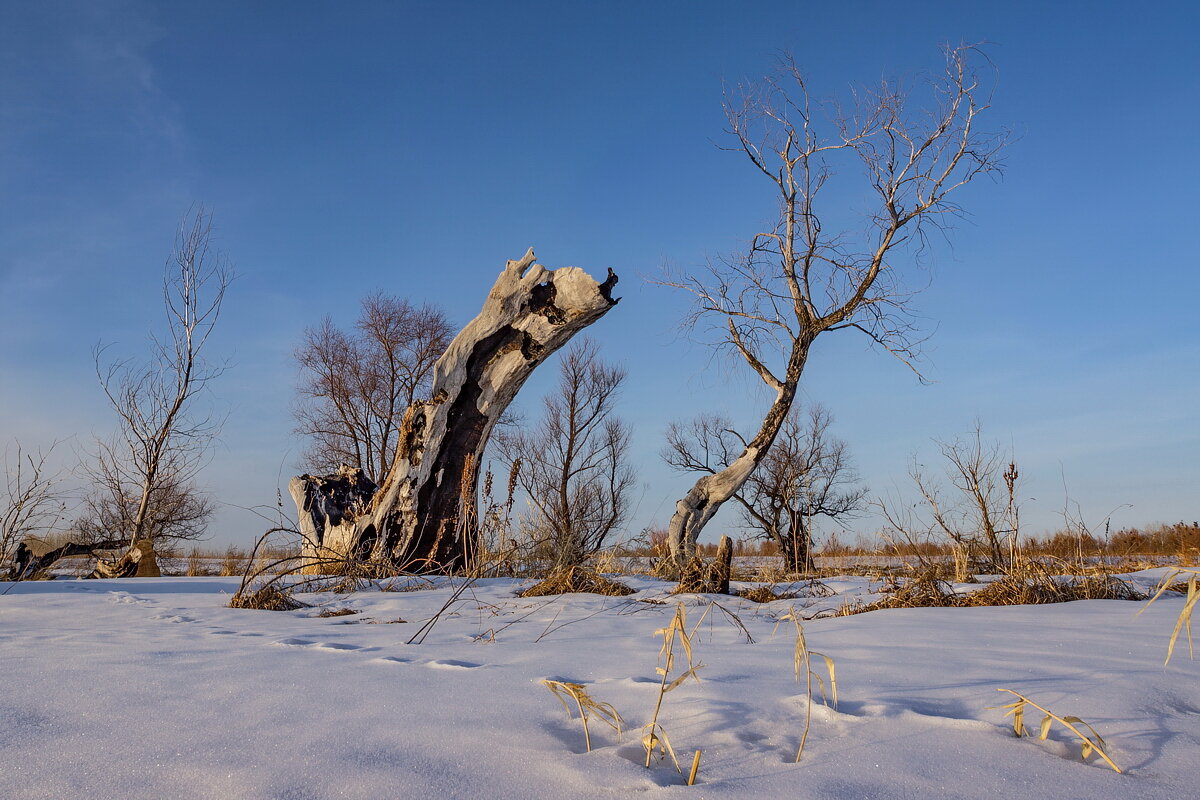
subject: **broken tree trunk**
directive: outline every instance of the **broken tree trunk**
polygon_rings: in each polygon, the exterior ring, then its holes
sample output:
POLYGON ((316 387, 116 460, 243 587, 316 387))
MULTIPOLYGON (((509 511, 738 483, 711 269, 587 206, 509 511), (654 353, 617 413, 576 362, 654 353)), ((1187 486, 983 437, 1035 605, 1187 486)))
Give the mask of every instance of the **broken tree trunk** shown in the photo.
POLYGON ((61 559, 80 555, 97 556, 97 551, 119 549, 128 547, 128 539, 108 540, 91 543, 68 543, 48 551, 39 556, 33 555, 18 561, 3 579, 16 581, 32 579, 47 570, 61 559))
POLYGON ((336 491, 321 489, 333 479, 301 476, 290 481, 289 490, 297 505, 306 553, 320 572, 320 555, 334 549, 345 555, 370 553, 374 562, 386 561, 399 571, 459 571, 472 565, 478 544, 474 509, 479 465, 493 427, 531 373, 545 359, 616 304, 611 292, 618 278, 609 268, 606 280, 600 283, 577 267, 549 270, 535 262, 532 248, 518 261, 509 261, 497 279, 477 317, 456 336, 435 366, 431 400, 415 402, 405 413, 393 465, 384 484, 370 494, 369 502, 351 491, 343 501, 336 491))

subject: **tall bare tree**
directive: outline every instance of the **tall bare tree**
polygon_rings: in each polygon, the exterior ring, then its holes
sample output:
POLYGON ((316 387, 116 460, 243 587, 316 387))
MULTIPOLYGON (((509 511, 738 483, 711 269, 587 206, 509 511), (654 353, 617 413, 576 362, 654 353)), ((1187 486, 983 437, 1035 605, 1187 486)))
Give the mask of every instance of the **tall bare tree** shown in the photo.
POLYGON ((519 461, 517 482, 527 495, 533 511, 533 529, 552 559, 552 571, 562 571, 583 563, 587 556, 597 551, 626 516, 636 473, 626 460, 631 436, 630 426, 613 415, 615 403, 626 374, 622 368, 601 361, 595 341, 585 338, 572 345, 559 362, 559 379, 556 387, 543 400, 543 415, 530 428, 510 430, 496 436, 502 460, 510 466, 519 461))
MULTIPOLYGON (((846 443, 828 433, 833 416, 821 405, 811 405, 806 412, 794 405, 768 454, 733 498, 740 506, 746 525, 777 545, 789 571, 797 572, 811 567, 812 523, 818 518, 836 519, 852 515, 862 507, 866 494, 851 463, 846 443)), ((667 445, 661 454, 667 463, 679 471, 715 474, 726 468, 745 449, 746 441, 725 417, 703 415, 686 424, 673 423, 667 431, 667 445)))
POLYGON ((376 485, 383 483, 393 462, 401 419, 407 408, 428 393, 434 364, 447 347, 454 333, 442 310, 429 305, 415 307, 400 297, 377 293, 362 300, 362 310, 353 332, 342 331, 327 316, 319 326, 306 329, 294 356, 301 368, 300 401, 296 406, 297 432, 312 439, 305 459, 313 473, 335 471, 342 463, 359 469, 376 485))
POLYGON ((105 362, 106 347, 97 346, 94 359, 101 388, 118 418, 117 432, 109 439, 98 441, 94 461, 89 468, 97 509, 107 509, 107 515, 94 520, 95 525, 119 524, 120 530, 106 532, 127 538, 131 546, 123 562, 127 565, 142 552, 133 546, 140 541, 183 535, 191 537, 203 530, 182 522, 180 515, 195 516, 197 508, 206 508, 206 501, 196 495, 195 480, 222 421, 196 408, 197 396, 224 371, 201 358, 218 318, 233 273, 227 261, 213 246, 212 215, 200 206, 181 223, 164 274, 162 294, 166 320, 165 331, 151 336, 151 355, 145 362, 129 359, 105 362))
POLYGON ((841 330, 858 330, 911 367, 917 345, 906 306, 911 293, 903 288, 900 271, 903 261, 919 253, 931 232, 945 232, 947 221, 961 212, 955 193, 979 176, 997 172, 1006 135, 981 132, 980 119, 990 106, 990 91, 971 65, 975 47, 945 48, 945 70, 924 82, 918 94, 893 81, 854 91, 847 104, 812 102, 805 77, 789 57, 772 76, 730 92, 724 106, 734 146, 769 183, 779 209, 773 226, 752 236, 745 251, 710 265, 706 273, 667 278, 663 283, 689 291, 695 302, 686 327, 712 335, 708 343, 731 354, 751 369, 775 395, 758 430, 722 471, 702 476, 678 503, 669 527, 669 541, 676 566, 689 556, 701 530, 723 504, 736 494, 768 453, 788 415, 813 344, 820 334, 841 330))

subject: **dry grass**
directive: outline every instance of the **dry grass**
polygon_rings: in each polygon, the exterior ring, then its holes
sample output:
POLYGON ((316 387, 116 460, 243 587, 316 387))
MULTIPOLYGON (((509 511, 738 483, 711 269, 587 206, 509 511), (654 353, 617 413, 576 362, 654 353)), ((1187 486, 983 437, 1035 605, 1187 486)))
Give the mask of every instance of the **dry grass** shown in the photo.
POLYGON ((649 768, 655 752, 660 751, 662 758, 669 755, 677 771, 683 773, 666 730, 658 721, 665 695, 683 684, 690 677, 699 682, 697 672, 703 665, 693 663, 693 654, 691 640, 686 623, 686 610, 682 604, 677 604, 674 616, 667 627, 657 630, 654 635, 663 636, 663 644, 660 651, 661 665, 655 668, 661 679, 659 691, 651 719, 643 728, 642 744, 646 752, 645 766, 649 768), (676 643, 686 656, 687 668, 674 677, 670 677, 674 666, 676 643))
POLYGON ((614 729, 619 738, 622 731, 623 719, 611 704, 600 702, 591 697, 583 684, 547 679, 541 681, 562 704, 570 719, 571 709, 567 699, 573 700, 578 710, 584 731, 587 752, 591 752, 592 748, 588 724, 589 715, 593 715, 614 729))
POLYGON ((361 612, 357 610, 346 607, 334 609, 324 609, 315 616, 320 618, 328 618, 355 615, 361 612))
POLYGON ((964 607, 1049 604, 1094 599, 1143 600, 1146 596, 1131 584, 1108 574, 1057 576, 1049 567, 1038 562, 1030 561, 1004 576, 975 591, 959 594, 937 571, 927 570, 906 580, 900 579, 883 590, 889 592, 888 596, 875 602, 847 604, 839 613, 845 615, 890 608, 964 607))
POLYGON ((623 584, 611 580, 584 566, 576 566, 566 570, 552 574, 541 581, 519 593, 519 597, 536 597, 572 593, 591 593, 607 596, 624 596, 634 593, 633 589, 623 584))
POLYGON ((267 585, 253 592, 244 592, 240 591, 234 594, 229 603, 229 608, 281 611, 288 611, 308 607, 294 598, 290 593, 274 585, 267 585))
POLYGON ((970 606, 1026 605, 1058 603, 1090 599, 1141 600, 1146 597, 1131 584, 1109 575, 1098 575, 1060 580, 1049 574, 1040 574, 1029 577, 1018 575, 1008 575, 977 591, 956 597, 953 605, 970 606))
POLYGON ((1191 617, 1200 598, 1200 569, 1188 568, 1174 568, 1163 578, 1147 606, 1160 598, 1166 591, 1184 592, 1186 598, 1169 640, 1164 666, 1170 662, 1178 638, 1181 632, 1186 630, 1190 658, 1194 658, 1191 624, 1191 617), (1187 581, 1172 582, 1178 577, 1188 575, 1187 581))
POLYGON ((797 763, 801 760, 811 726, 813 694, 813 683, 815 679, 819 685, 822 696, 822 702, 829 706, 829 699, 832 698, 832 708, 837 709, 837 699, 836 667, 834 661, 826 655, 809 650, 799 616, 793 608, 787 615, 780 617, 780 621, 791 620, 795 624, 796 640, 794 648, 794 672, 796 680, 801 680, 802 670, 806 687, 806 711, 805 724, 795 759, 797 763), (812 656, 818 656, 825 663, 826 673, 825 680, 813 668, 812 656), (830 690, 826 696, 826 679, 830 690))
POLYGON ((736 595, 756 603, 766 603, 778 600, 788 600, 798 598, 798 593, 785 591, 781 592, 777 592, 774 586, 764 585, 741 590, 736 595))
POLYGON ((1081 748, 1081 756, 1084 761, 1094 752, 1098 755, 1117 773, 1123 772, 1105 752, 1106 744, 1100 735, 1087 723, 1075 716, 1059 716, 1024 696, 1012 690, 1000 688, 996 691, 1012 694, 1018 699, 1012 703, 993 708, 1007 709, 1005 716, 1012 716, 1014 733, 1018 738, 1029 734, 1022 723, 1026 706, 1031 706, 1044 714, 1040 724, 1039 739, 1043 741, 1047 739, 1053 722, 1057 722, 1070 731, 1079 741, 1081 748), (1087 728, 1091 735, 1084 734, 1080 727, 1087 728))

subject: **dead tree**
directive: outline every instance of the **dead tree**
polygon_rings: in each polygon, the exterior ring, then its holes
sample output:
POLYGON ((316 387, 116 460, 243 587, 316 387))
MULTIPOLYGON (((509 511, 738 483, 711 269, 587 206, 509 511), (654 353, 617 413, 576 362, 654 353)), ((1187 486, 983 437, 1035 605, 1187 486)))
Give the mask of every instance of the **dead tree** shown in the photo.
POLYGON ((670 566, 677 570, 688 558, 702 529, 724 503, 734 496, 767 455, 787 417, 814 342, 827 331, 857 330, 910 366, 916 354, 900 273, 902 256, 919 252, 930 232, 945 229, 947 220, 961 211, 951 196, 978 176, 997 171, 1006 136, 981 133, 978 122, 989 107, 989 92, 968 63, 975 47, 947 48, 945 72, 928 82, 925 108, 918 108, 904 88, 885 80, 878 88, 857 90, 848 105, 812 103, 804 76, 789 58, 774 75, 732 94, 724 105, 734 146, 769 183, 779 210, 773 226, 752 236, 744 252, 709 266, 708 275, 684 275, 661 282, 691 292, 695 303, 685 326, 711 334, 708 344, 728 352, 760 378, 774 396, 757 431, 722 471, 701 477, 678 503, 669 526, 670 566), (835 203, 853 197, 852 209, 829 208, 825 187, 836 180, 835 203), (866 212, 856 223, 846 223, 866 201, 866 212))
MULTIPOLYGON (((479 464, 493 427, 532 371, 571 337, 600 318, 618 301, 611 294, 618 277, 610 269, 606 281, 598 282, 576 266, 550 270, 535 262, 532 248, 521 259, 507 262, 478 315, 457 335, 435 365, 431 399, 413 403, 404 414, 395 456, 386 480, 373 492, 365 485, 326 490, 331 479, 303 475, 292 479, 288 488, 297 506, 305 553, 319 571, 325 558, 360 552, 402 571, 458 571, 472 566, 478 542, 474 510, 479 464)), ((349 471, 341 479, 357 484, 362 478, 349 471)))
POLYGON ((111 577, 135 573, 144 557, 153 558, 153 549, 137 543, 162 538, 197 538, 214 508, 192 483, 205 462, 210 443, 220 427, 220 421, 195 409, 197 396, 223 369, 205 363, 202 355, 219 315, 232 272, 223 256, 213 248, 211 215, 201 207, 181 225, 163 277, 163 302, 166 315, 165 334, 153 338, 151 356, 143 363, 130 359, 104 363, 105 348, 97 347, 94 355, 100 386, 118 418, 117 431, 111 439, 98 441, 94 461, 87 469, 93 484, 92 507, 98 514, 90 522, 104 538, 125 537, 129 547, 111 577))

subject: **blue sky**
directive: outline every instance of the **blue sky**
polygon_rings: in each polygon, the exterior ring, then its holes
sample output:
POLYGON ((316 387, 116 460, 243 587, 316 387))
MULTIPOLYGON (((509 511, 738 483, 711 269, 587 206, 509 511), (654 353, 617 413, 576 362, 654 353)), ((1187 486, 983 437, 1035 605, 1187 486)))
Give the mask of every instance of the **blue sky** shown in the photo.
MULTIPOLYGON (((935 383, 923 387, 901 366, 851 335, 820 340, 805 378, 803 396, 830 407, 869 487, 882 492, 902 483, 909 457, 929 458, 931 437, 953 437, 981 421, 987 434, 1014 448, 1025 479, 1025 519, 1031 532, 1055 528, 1066 489, 1094 524, 1119 505, 1114 526, 1200 517, 1200 343, 1197 339, 1196 130, 1200 129, 1200 55, 1193 38, 1200 16, 1189 3, 505 3, 273 3, 3 2, 0 15, 0 440, 34 447, 71 436, 78 451, 113 425, 95 380, 90 351, 99 340, 136 355, 161 315, 158 285, 175 226, 194 201, 215 210, 220 245, 239 272, 211 352, 233 364, 210 398, 229 418, 203 481, 225 501, 213 541, 248 543, 261 524, 235 507, 271 502, 302 448, 290 432, 296 373, 290 356, 303 328, 328 314, 349 325, 362 295, 380 289, 442 305, 458 324, 474 315, 501 264, 534 245, 542 264, 618 270, 623 303, 590 331, 630 371, 622 412, 635 426, 643 489, 632 527, 664 521, 685 484, 656 460, 667 421, 715 409, 749 424, 765 399, 743 375, 715 364, 676 331, 685 299, 644 281, 667 264, 687 270, 736 247, 774 213, 769 189, 737 156, 722 151, 721 83, 763 75, 777 52, 790 49, 822 96, 858 83, 937 68, 941 42, 986 41, 1001 74, 993 119, 1018 131, 1003 181, 973 184, 960 198, 971 213, 913 280, 931 284, 917 301, 931 340, 924 369, 935 383)), ((520 403, 533 410, 552 365, 525 388, 520 403)))

